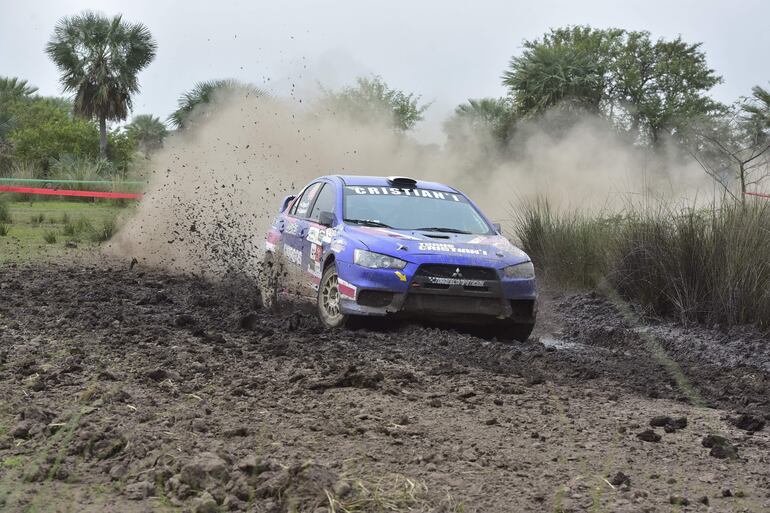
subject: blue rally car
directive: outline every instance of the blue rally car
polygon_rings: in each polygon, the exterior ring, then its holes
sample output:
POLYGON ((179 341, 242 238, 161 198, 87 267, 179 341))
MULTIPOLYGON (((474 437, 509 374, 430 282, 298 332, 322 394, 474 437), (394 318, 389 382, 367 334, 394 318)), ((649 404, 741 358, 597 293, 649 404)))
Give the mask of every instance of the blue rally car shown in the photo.
MULTIPOLYGON (((536 315, 536 287, 533 264, 525 253, 511 244, 465 195, 450 186, 402 177, 327 176, 311 181, 299 195, 286 197, 266 239, 266 261, 271 265, 280 261, 315 295, 320 318, 327 327, 337 327, 361 316, 410 315, 451 320, 455 322, 479 322, 492 327, 499 338, 526 340, 533 328, 536 315)), ((266 302, 272 301, 276 288, 274 284, 261 292, 266 302)))

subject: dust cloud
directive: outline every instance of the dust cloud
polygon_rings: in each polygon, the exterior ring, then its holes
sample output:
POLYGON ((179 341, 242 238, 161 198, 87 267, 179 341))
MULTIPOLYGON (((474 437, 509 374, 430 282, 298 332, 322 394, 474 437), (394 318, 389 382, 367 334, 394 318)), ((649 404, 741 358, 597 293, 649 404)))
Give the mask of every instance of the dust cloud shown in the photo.
POLYGON ((551 129, 547 120, 519 125, 511 147, 504 152, 494 151, 486 135, 480 132, 461 148, 443 149, 436 145, 422 145, 388 127, 387 120, 373 120, 365 126, 315 106, 282 99, 250 96, 237 92, 227 98, 218 98, 202 112, 195 113, 193 127, 170 136, 163 149, 152 158, 145 195, 137 211, 112 240, 106 251, 110 254, 169 269, 208 275, 237 273, 255 276, 261 260, 264 236, 284 196, 298 191, 314 177, 329 174, 402 175, 448 183, 467 193, 493 220, 508 224, 516 203, 536 194, 546 195, 557 206, 615 208, 631 196, 690 195, 696 190, 707 188, 709 183, 695 163, 666 150, 653 153, 637 147, 596 119, 586 118, 567 129, 551 129))

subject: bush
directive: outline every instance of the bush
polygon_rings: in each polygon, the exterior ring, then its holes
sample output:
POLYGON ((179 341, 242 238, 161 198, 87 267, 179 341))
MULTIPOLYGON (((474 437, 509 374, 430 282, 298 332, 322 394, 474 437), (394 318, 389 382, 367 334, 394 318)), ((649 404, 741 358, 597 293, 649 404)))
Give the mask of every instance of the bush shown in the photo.
POLYGON ((625 298, 644 306, 652 314, 677 317, 681 321, 731 325, 749 323, 770 327, 770 239, 767 228, 770 224, 770 202, 755 202, 744 205, 731 203, 706 209, 688 207, 678 212, 668 205, 657 211, 632 210, 623 216, 588 216, 577 213, 557 214, 542 200, 526 206, 519 216, 517 235, 545 280, 565 287, 594 288, 601 283, 609 283, 625 298))
POLYGON ((110 218, 104 220, 99 228, 92 231, 90 237, 93 242, 100 243, 108 241, 112 237, 116 230, 116 218, 110 218))
POLYGON ((0 222, 8 224, 12 223, 12 219, 7 205, 4 201, 0 201, 0 222))
POLYGON ((589 217, 577 211, 560 214, 555 212, 547 200, 539 199, 524 207, 516 216, 516 234, 527 252, 546 280, 570 287, 585 288, 594 288, 607 273, 613 240, 616 236, 618 218, 589 217))
POLYGON ((770 225, 770 204, 755 202, 744 207, 738 204, 727 204, 721 207, 708 210, 687 209, 679 215, 662 218, 641 220, 628 226, 619 242, 612 281, 623 296, 636 300, 658 314, 678 316, 681 320, 732 325, 756 322, 764 326, 770 326, 770 239, 766 228, 770 225))

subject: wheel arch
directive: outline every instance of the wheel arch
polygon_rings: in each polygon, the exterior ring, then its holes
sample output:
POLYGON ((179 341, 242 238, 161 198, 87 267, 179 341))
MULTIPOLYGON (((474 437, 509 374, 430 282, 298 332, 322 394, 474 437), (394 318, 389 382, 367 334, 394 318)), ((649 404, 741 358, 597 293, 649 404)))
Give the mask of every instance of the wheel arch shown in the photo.
POLYGON ((334 253, 330 253, 326 258, 324 261, 323 267, 322 268, 322 272, 326 270, 329 266, 333 264, 336 260, 334 253))

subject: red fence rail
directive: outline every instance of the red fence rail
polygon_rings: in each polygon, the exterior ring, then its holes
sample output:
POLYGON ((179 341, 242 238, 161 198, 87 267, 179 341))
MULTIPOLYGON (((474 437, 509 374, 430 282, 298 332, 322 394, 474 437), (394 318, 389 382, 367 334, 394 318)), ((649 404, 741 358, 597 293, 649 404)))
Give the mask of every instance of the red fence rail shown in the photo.
POLYGON ((9 186, 0 185, 0 192, 6 192, 43 195, 66 196, 102 198, 117 199, 138 199, 142 197, 141 193, 104 192, 100 191, 91 191, 41 188, 36 188, 9 186))

